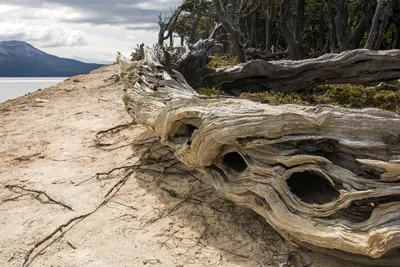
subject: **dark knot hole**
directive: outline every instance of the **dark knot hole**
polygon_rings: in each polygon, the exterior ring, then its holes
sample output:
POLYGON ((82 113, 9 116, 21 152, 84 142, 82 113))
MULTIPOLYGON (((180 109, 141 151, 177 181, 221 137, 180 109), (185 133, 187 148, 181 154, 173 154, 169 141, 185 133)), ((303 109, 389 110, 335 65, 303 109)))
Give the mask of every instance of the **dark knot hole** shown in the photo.
POLYGON ((193 135, 194 131, 198 129, 197 127, 190 124, 185 124, 184 127, 184 136, 187 137, 191 137, 193 135))
POLYGON ((176 138, 183 137, 187 138, 191 138, 194 132, 194 131, 198 129, 196 126, 189 124, 182 124, 174 135, 173 137, 176 138))
POLYGON ((305 171, 292 174, 289 179, 286 180, 288 186, 291 192, 295 195, 302 201, 306 203, 313 204, 323 204, 331 202, 338 198, 340 194, 332 185, 326 178, 314 172, 309 171, 305 171))
POLYGON ((242 156, 237 152, 232 152, 225 154, 225 155, 223 159, 223 165, 229 169, 233 169, 235 171, 240 173, 246 170, 248 166, 246 162, 242 156))

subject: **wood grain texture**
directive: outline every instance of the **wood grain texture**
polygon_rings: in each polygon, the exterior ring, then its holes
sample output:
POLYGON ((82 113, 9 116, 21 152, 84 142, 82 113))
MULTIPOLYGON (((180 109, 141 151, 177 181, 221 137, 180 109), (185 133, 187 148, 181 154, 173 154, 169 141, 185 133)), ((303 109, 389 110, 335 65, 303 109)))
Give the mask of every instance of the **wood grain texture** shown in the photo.
POLYGON ((297 91, 319 84, 361 84, 386 80, 400 79, 400 50, 375 51, 364 49, 358 49, 336 54, 327 54, 317 58, 303 60, 299 61, 289 60, 270 61, 258 60, 254 60, 233 66, 216 69, 203 77, 193 86, 198 87, 211 87, 216 85, 227 91, 234 89, 237 91, 262 91, 271 90, 277 92, 285 92, 285 93, 297 91))
MULTIPOLYGON (((353 110, 330 106, 308 106, 290 105, 272 106, 241 99, 219 98, 208 98, 198 95, 179 72, 168 70, 163 66, 164 51, 157 48, 145 48, 145 60, 133 62, 120 59, 121 79, 125 88, 124 102, 127 111, 136 122, 150 128, 160 137, 161 141, 172 149, 179 160, 205 174, 218 192, 231 201, 256 211, 286 239, 296 244, 344 258, 380 266, 399 266, 400 254, 400 117, 394 113, 376 109, 353 110)), ((299 63, 287 62, 307 72, 309 59, 299 63)), ((351 64, 353 56, 348 55, 339 64, 351 64)), ((361 51, 361 58, 368 57, 368 53, 361 51)), ((376 66, 365 61, 368 66, 376 66)))

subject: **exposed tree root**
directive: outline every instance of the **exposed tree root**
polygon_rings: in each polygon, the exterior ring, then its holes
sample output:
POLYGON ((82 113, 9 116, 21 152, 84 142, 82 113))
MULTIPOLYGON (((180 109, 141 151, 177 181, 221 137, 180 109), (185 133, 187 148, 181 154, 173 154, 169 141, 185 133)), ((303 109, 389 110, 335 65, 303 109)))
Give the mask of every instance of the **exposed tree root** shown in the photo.
MULTIPOLYGON (((9 199, 8 201, 15 200, 25 195, 34 195, 34 197, 42 203, 58 204, 59 205, 72 211, 74 211, 71 206, 68 205, 56 200, 49 196, 46 192, 38 190, 28 189, 18 185, 7 185, 4 187, 16 193, 20 193, 15 189, 19 189, 19 190, 28 192, 30 193, 20 195, 11 200, 9 199), (41 195, 45 196, 47 199, 47 201, 43 201, 40 197, 41 195)), ((7 201, 2 201, 2 202, 6 202, 7 201)))
MULTIPOLYGON (((88 181, 93 179, 102 180, 108 179, 110 175, 114 173, 115 172, 123 170, 134 170, 143 169, 139 167, 145 166, 154 165, 161 163, 159 162, 147 162, 149 163, 138 164, 128 165, 114 168, 109 171, 105 172, 97 173, 93 176, 80 182, 74 185, 77 186, 78 186, 88 181)), ((161 162, 167 162, 171 161, 170 159, 168 160, 164 160, 161 162)))
POLYGON ((119 149, 131 146, 135 146, 137 147, 144 146, 150 144, 157 139, 159 139, 156 137, 152 137, 148 138, 131 143, 119 146, 112 148, 104 148, 113 144, 103 144, 99 143, 101 149, 108 152, 114 151, 119 149))
POLYGON ((24 258, 24 261, 22 265, 23 267, 28 266, 29 266, 32 261, 38 256, 38 254, 34 255, 31 259, 31 256, 37 248, 38 248, 47 241, 48 241, 53 238, 56 234, 60 232, 62 234, 64 228, 69 226, 70 225, 74 222, 84 218, 88 216, 94 212, 95 210, 93 211, 73 218, 58 227, 53 231, 34 245, 31 249, 29 249, 24 258))
POLYGON ((50 160, 59 162, 66 161, 74 160, 79 159, 88 158, 94 160, 98 159, 96 157, 88 156, 80 156, 78 157, 73 157, 62 159, 49 158, 50 160))
POLYGON ((103 146, 109 146, 112 144, 102 143, 101 143, 100 139, 108 135, 113 134, 129 127, 136 124, 137 123, 133 121, 131 122, 126 124, 118 125, 109 129, 100 131, 95 135, 95 142, 96 146, 100 147, 103 146))
MULTIPOLYGON (((27 253, 24 259, 23 267, 29 266, 32 261, 36 258, 37 254, 32 257, 31 256, 35 251, 39 247, 47 241, 53 238, 58 233, 63 234, 63 229, 69 226, 73 223, 77 221, 78 223, 87 217, 94 213, 110 201, 113 196, 118 192, 128 179, 135 171, 131 170, 112 187, 107 193, 104 197, 102 202, 91 211, 87 213, 72 218, 65 223, 61 225, 54 230, 49 234, 34 245, 27 253)), ((72 228, 76 223, 70 227, 72 228)))
POLYGON ((5 199, 0 202, 1 203, 3 203, 17 200, 18 199, 27 195, 31 195, 28 193, 24 193, 26 194, 22 194, 15 197, 5 199))
MULTIPOLYGON (((116 170, 129 170, 124 176, 124 177, 118 180, 108 191, 103 198, 102 202, 96 206, 93 210, 89 212, 72 218, 66 222, 59 226, 49 234, 42 239, 36 243, 29 249, 24 258, 23 267, 29 266, 32 262, 40 253, 33 255, 38 248, 46 242, 52 239, 54 240, 45 247, 46 248, 54 242, 61 238, 65 232, 64 229, 68 227, 70 231, 70 229, 81 221, 94 213, 109 202, 119 191, 129 178, 135 171, 138 163, 145 157, 152 147, 155 142, 149 146, 149 147, 142 155, 140 159, 133 164, 128 166, 124 166, 116 168, 106 173, 99 173, 102 175, 109 174, 116 170), (56 237, 54 237, 58 234, 61 234, 56 237), (77 222, 74 224, 72 223, 77 222)), ((24 188, 17 186, 15 186, 22 189, 24 188)))

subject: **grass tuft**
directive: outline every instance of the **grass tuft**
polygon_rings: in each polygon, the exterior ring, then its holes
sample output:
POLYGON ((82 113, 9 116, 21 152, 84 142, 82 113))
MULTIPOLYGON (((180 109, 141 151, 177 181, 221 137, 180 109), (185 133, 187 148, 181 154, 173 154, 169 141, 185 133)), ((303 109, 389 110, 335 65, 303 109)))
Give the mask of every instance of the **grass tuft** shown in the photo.
POLYGON ((216 68, 230 66, 234 65, 239 64, 239 62, 236 57, 231 56, 227 55, 223 55, 225 56, 212 56, 210 62, 204 67, 209 68, 216 68))
POLYGON ((322 104, 332 105, 349 108, 378 108, 394 112, 400 114, 400 91, 391 91, 387 90, 377 91, 363 86, 357 85, 342 84, 340 85, 319 85, 299 93, 288 93, 290 94, 268 92, 254 93, 243 93, 239 98, 248 99, 254 101, 273 105, 286 104, 315 105, 322 104))

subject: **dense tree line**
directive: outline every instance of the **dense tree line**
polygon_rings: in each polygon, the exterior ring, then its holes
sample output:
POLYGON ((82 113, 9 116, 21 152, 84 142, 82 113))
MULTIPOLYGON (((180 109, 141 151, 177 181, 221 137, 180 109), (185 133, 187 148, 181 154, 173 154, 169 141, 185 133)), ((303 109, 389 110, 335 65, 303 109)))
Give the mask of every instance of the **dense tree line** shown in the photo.
POLYGON ((246 56, 265 57, 276 55, 292 59, 300 59, 319 56, 328 53, 333 53, 360 48, 366 48, 375 50, 400 48, 400 0, 272 0, 184 0, 182 4, 167 17, 159 17, 160 34, 158 43, 163 44, 168 38, 173 46, 173 36, 180 37, 180 44, 188 43, 192 44, 200 39, 212 36, 222 44, 221 53, 234 55, 242 62, 246 61, 246 56))

